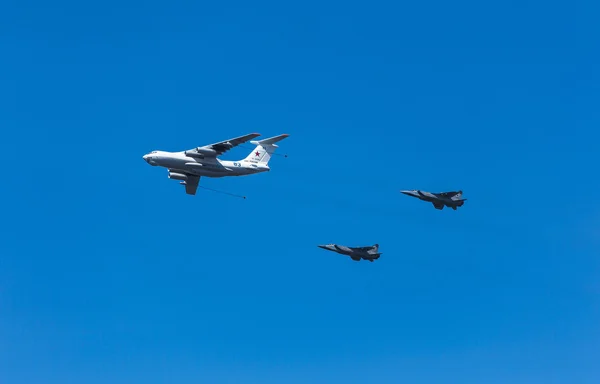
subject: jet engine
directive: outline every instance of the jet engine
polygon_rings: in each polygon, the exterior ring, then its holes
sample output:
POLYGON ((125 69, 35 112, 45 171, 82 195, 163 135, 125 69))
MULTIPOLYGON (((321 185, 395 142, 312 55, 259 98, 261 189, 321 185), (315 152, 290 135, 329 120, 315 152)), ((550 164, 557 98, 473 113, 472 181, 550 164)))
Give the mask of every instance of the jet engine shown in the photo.
POLYGON ((205 155, 198 153, 194 151, 185 151, 185 155, 188 156, 196 158, 204 159, 205 155))
POLYGON ((196 150, 199 153, 205 155, 212 155, 216 156, 217 154, 217 152, 213 149, 205 148, 201 147, 197 147, 196 150))
POLYGON ((170 172, 168 177, 171 179, 182 180, 182 181, 186 181, 188 177, 187 176, 187 175, 180 173, 174 173, 170 172))

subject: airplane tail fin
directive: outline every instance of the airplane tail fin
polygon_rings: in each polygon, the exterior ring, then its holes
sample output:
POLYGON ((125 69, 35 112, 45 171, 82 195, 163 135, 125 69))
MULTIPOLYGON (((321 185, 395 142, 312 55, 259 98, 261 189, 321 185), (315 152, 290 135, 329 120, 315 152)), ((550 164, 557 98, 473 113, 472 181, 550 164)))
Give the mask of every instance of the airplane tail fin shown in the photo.
POLYGON ((462 198, 462 191, 458 191, 455 195, 451 197, 451 200, 461 200, 462 198))
POLYGON ((256 147, 244 160, 249 162, 267 165, 272 155, 278 147, 275 143, 280 141, 284 139, 290 135, 287 134, 280 135, 262 140, 254 140, 249 143, 256 144, 256 147))
POLYGON ((379 244, 375 244, 372 246, 372 250, 371 248, 370 253, 374 253, 377 254, 379 249, 379 244))

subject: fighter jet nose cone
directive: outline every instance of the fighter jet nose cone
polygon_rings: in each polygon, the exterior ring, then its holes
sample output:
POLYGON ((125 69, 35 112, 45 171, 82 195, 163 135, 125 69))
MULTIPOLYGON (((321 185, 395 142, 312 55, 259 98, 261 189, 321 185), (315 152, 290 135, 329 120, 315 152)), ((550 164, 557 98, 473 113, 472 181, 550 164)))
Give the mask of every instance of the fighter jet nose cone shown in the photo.
POLYGON ((406 195, 412 195, 411 191, 405 190, 401 190, 400 192, 406 195))

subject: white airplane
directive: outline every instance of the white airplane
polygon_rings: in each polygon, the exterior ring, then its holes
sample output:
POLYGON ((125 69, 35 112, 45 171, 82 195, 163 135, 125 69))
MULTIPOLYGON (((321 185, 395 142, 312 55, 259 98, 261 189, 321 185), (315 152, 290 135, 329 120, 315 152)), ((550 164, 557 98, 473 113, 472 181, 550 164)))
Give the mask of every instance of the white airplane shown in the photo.
POLYGON ((289 136, 285 134, 258 141, 249 141, 257 147, 244 159, 237 161, 220 160, 216 158, 232 148, 260 136, 258 132, 208 145, 178 152, 152 151, 142 157, 150 165, 168 168, 170 179, 182 180, 180 184, 185 185, 187 195, 195 195, 201 176, 212 177, 241 176, 270 171, 268 163, 277 146, 275 143, 289 136))

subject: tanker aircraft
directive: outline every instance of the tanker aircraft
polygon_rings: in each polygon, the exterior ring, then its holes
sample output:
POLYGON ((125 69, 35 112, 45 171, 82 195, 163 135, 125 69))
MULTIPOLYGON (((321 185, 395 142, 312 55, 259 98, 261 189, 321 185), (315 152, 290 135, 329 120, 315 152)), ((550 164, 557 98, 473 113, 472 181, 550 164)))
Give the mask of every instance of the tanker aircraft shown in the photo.
POLYGON ((242 176, 271 171, 268 162, 278 146, 275 143, 286 138, 289 134, 284 134, 261 140, 251 140, 261 135, 257 133, 252 133, 216 143, 178 152, 171 152, 156 150, 144 155, 143 158, 149 165, 163 167, 168 169, 170 179, 181 180, 180 184, 184 185, 187 194, 195 196, 201 176, 215 178, 230 176, 242 176), (227 151, 250 140, 251 144, 256 145, 255 149, 245 158, 237 161, 221 160, 218 157, 227 151))

